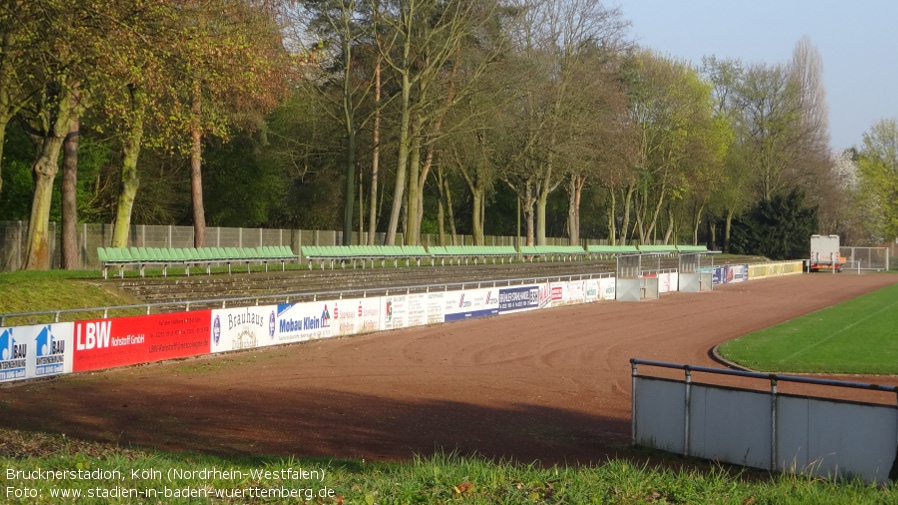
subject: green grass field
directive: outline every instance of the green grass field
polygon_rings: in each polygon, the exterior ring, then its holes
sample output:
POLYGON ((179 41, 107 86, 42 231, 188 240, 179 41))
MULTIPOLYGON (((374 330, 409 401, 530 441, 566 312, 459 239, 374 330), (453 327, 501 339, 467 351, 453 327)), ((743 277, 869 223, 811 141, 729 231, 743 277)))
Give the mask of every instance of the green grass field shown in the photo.
POLYGON ((898 375, 898 284, 877 291, 726 343, 720 346, 719 351, 724 357, 741 365, 755 370, 769 372, 809 373, 881 374, 898 375))

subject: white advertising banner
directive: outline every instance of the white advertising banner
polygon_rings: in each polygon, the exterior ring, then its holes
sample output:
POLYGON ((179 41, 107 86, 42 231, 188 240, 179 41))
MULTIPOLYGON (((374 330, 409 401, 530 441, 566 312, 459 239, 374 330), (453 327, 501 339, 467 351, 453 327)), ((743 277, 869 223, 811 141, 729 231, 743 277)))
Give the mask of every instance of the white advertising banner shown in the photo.
POLYGON ((400 296, 385 296, 381 297, 382 303, 382 329, 386 330, 404 328, 408 327, 407 320, 407 307, 408 295, 402 295, 400 296))
POLYGON ((670 273, 658 273, 659 285, 659 293, 669 293, 671 290, 670 277, 670 273))
POLYGON ((550 287, 552 302, 552 306, 558 306, 574 304, 580 304, 586 302, 586 293, 584 281, 578 280, 576 281, 568 281, 554 282, 550 283, 550 287))
POLYGON ((499 313, 499 296, 500 288, 484 288, 468 290, 444 292, 444 321, 452 321, 496 315, 499 313))
POLYGON ((616 279, 612 277, 613 278, 605 278, 599 279, 599 288, 600 298, 603 300, 615 300, 616 294, 616 279))
POLYGON ((276 339, 278 344, 304 341, 323 338, 329 338, 335 334, 332 327, 332 315, 333 301, 310 302, 283 304, 277 305, 277 318, 276 339))
POLYGON ((534 310, 547 306, 548 301, 550 301, 548 288, 546 284, 536 284, 534 285, 526 285, 510 286, 499 289, 499 312, 504 314, 523 311, 534 310))
POLYGON ((426 325, 428 322, 428 302, 426 293, 407 294, 407 326, 409 327, 426 325))
POLYGON ((71 373, 73 368, 73 322, 62 323, 0 328, 0 382, 50 376, 65 373, 71 373))
POLYGON ((600 300, 599 281, 598 279, 588 279, 584 281, 584 297, 585 295, 584 301, 588 303, 595 302, 600 300))
POLYGON ((257 306, 229 309, 218 309, 212 310, 212 316, 210 350, 212 353, 254 348, 276 344, 276 316, 277 306, 271 305, 267 306, 257 306))
POLYGON ((441 323, 445 321, 444 316, 445 303, 444 296, 444 292, 432 292, 427 294, 427 320, 428 324, 441 323))
POLYGON ((331 321, 332 336, 344 336, 376 331, 380 328, 381 301, 379 296, 371 298, 347 299, 333 301, 332 322, 331 321))

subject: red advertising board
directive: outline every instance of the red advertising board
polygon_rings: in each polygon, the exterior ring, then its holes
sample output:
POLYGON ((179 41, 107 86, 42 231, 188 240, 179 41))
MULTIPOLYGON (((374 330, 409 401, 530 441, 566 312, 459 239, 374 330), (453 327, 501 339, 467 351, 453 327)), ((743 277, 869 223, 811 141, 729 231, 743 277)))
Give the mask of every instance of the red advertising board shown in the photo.
POLYGON ((94 320, 76 322, 74 326, 74 345, 73 372, 93 370, 206 354, 210 353, 210 331, 211 311, 206 310, 165 314, 94 320))

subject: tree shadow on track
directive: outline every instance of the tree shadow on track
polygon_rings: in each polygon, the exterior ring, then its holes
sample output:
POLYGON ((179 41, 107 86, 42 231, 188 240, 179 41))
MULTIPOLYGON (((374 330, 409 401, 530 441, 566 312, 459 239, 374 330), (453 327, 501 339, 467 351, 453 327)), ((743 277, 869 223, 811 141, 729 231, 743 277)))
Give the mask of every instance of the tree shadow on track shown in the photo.
POLYGON ((492 459, 529 463, 538 461, 541 465, 598 463, 615 454, 615 448, 628 443, 630 426, 626 421, 585 414, 571 410, 519 403, 501 407, 435 399, 405 400, 322 389, 271 389, 230 385, 221 389, 206 385, 168 393, 143 381, 127 383, 101 375, 79 380, 65 379, 0 390, 0 404, 4 413, 0 425, 5 428, 65 434, 69 437, 171 451, 185 451, 218 455, 328 457, 380 460, 404 460, 449 451, 492 459))

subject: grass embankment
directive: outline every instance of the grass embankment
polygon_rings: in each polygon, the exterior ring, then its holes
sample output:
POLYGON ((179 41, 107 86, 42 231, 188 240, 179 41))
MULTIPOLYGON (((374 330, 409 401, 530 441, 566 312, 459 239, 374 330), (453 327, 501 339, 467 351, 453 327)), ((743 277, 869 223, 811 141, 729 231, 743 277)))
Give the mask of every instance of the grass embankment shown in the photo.
POLYGON ((0 453, 5 467, 2 493, 3 503, 101 503, 232 504, 241 503, 401 504, 584 504, 597 503, 708 504, 877 504, 898 503, 898 488, 893 484, 881 488, 857 483, 835 483, 820 479, 780 475, 771 478, 740 475, 713 466, 709 471, 654 469, 620 460, 593 467, 566 467, 544 468, 534 465, 494 463, 479 459, 444 456, 399 463, 312 459, 256 458, 224 458, 201 455, 153 452, 68 440, 62 436, 36 435, 0 430, 0 453), (32 471, 38 469, 45 471, 82 471, 86 478, 49 479, 32 471), (17 471, 30 472, 37 480, 27 480, 17 471))
MULTIPOLYGON (((55 310, 78 309, 128 305, 134 302, 102 288, 102 283, 96 271, 76 271, 52 270, 50 271, 25 271, 0 273, 0 314, 8 314, 55 310)), ((53 322, 54 315, 9 318, 5 321, 7 325, 21 325, 53 322)), ((63 313, 59 316, 61 321, 102 317, 102 312, 90 312, 82 311, 75 313, 63 313)), ((138 314, 143 312, 138 310, 113 314, 117 316, 138 314)))
POLYGON ((898 341, 895 337, 895 329, 898 325, 898 284, 871 293, 761 331, 728 342, 720 346, 719 351, 725 358, 752 369, 769 372, 870 374, 898 374, 898 341))

